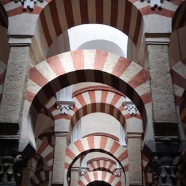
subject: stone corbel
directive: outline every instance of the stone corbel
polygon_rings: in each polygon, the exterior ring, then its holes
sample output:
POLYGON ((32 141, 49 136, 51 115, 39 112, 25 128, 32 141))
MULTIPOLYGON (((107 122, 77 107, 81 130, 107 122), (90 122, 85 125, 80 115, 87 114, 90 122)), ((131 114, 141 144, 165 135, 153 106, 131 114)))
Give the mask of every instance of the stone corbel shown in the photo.
POLYGON ((56 101, 57 107, 55 108, 60 109, 62 115, 64 115, 65 113, 65 116, 68 112, 68 111, 73 109, 75 105, 75 102, 73 101, 56 101))
POLYGON ((17 3, 19 1, 23 4, 23 10, 27 10, 28 9, 32 11, 34 8, 34 6, 38 1, 42 3, 43 1, 44 3, 44 0, 13 0, 17 3))

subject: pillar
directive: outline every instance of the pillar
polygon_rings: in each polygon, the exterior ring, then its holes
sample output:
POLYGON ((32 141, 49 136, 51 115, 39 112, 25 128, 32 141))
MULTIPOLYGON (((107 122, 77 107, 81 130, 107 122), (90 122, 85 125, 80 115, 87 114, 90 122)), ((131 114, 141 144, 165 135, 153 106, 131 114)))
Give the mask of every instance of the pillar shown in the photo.
POLYGON ((148 38, 146 43, 147 45, 147 64, 149 72, 150 78, 152 95, 153 107, 153 114, 154 122, 162 122, 177 123, 175 104, 173 91, 172 80, 170 72, 169 59, 168 53, 169 39, 157 38, 156 39, 148 38))
POLYGON ((128 134, 128 141, 127 145, 129 160, 129 178, 130 186, 139 185, 137 186, 143 185, 142 182, 142 168, 141 151, 141 145, 142 143, 141 136, 142 138, 141 134, 128 134))
POLYGON ((170 171, 165 171, 164 167, 170 167, 171 171, 172 164, 175 154, 175 153, 179 152, 179 135, 177 114, 175 104, 172 80, 170 72, 169 57, 168 53, 169 43, 169 38, 163 37, 159 38, 146 38, 147 58, 146 63, 149 73, 150 77, 150 81, 152 96, 153 120, 154 124, 155 142, 155 151, 144 152, 146 153, 152 163, 153 168, 157 174, 157 180, 159 186, 164 185, 175 185, 174 179, 170 178, 174 173, 170 171), (165 176, 162 179, 162 175, 167 175, 165 176))
MULTIPOLYGON (((8 62, 6 75, 4 84, 4 88, 3 92, 2 97, 0 112, 0 122, 9 123, 13 123, 17 124, 20 123, 20 118, 22 109, 23 101, 26 85, 26 83, 28 75, 28 71, 30 67, 31 63, 31 57, 30 48, 28 43, 21 44, 17 43, 10 43, 10 53, 8 62)), ((10 42, 12 41, 10 38, 10 42)), ((22 41, 17 41, 20 42, 22 41)))
POLYGON ((129 184, 130 183, 126 183, 125 174, 123 170, 124 169, 120 169, 120 175, 121 173, 120 177, 121 185, 125 185, 128 186, 129 184))
POLYGON ((62 133, 56 133, 55 147, 54 158, 53 170, 52 177, 52 185, 64 185, 64 170, 65 158, 67 143, 67 133, 63 132, 65 133, 60 132, 62 133))
POLYGON ((21 121, 23 103, 26 86, 28 74, 28 71, 31 65, 31 53, 30 48, 31 38, 13 38, 10 36, 9 40, 10 50, 9 57, 7 65, 7 69, 5 78, 3 91, 0 110, 0 143, 2 144, 0 150, 0 154, 5 153, 8 157, 12 154, 17 157, 14 160, 14 174, 16 175, 15 180, 18 186, 21 182, 21 178, 23 162, 27 160, 21 158, 21 157, 18 153, 19 137, 21 121))
POLYGON ((80 168, 78 167, 73 166, 71 169, 71 181, 70 186, 77 186, 78 185, 79 177, 79 172, 80 168))

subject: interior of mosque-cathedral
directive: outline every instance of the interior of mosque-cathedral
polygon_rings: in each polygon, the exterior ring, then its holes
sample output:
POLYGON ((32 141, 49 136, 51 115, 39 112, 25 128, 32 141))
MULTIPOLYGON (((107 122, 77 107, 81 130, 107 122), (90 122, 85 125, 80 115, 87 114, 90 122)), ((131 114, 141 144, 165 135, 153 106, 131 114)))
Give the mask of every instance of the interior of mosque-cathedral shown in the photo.
POLYGON ((0 0, 0 186, 116 186, 186 186, 186 41, 186 1, 182 0, 26 0, 0 0))

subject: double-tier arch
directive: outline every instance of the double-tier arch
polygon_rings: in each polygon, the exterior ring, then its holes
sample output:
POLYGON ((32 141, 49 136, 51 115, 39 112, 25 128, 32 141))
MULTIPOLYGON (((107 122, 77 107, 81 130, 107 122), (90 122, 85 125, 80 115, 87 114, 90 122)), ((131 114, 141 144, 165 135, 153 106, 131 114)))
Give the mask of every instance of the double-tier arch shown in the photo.
POLYGON ((113 87, 121 92, 131 99, 138 109, 141 115, 144 125, 144 129, 147 120, 147 116, 146 112, 151 110, 146 109, 151 101, 151 96, 148 75, 147 71, 137 64, 127 59, 114 54, 108 52, 103 58, 102 51, 92 50, 83 50, 81 51, 76 51, 64 53, 53 57, 37 65, 31 69, 29 74, 28 85, 25 97, 24 109, 24 113, 22 123, 25 125, 22 125, 21 138, 25 140, 29 143, 29 139, 30 140, 34 141, 34 136, 29 135, 33 138, 28 139, 28 135, 23 129, 28 127, 28 125, 35 125, 38 114, 45 103, 48 99, 61 89, 73 84, 83 82, 97 82, 101 83, 106 84, 113 87), (26 122, 27 126, 25 124, 26 122))

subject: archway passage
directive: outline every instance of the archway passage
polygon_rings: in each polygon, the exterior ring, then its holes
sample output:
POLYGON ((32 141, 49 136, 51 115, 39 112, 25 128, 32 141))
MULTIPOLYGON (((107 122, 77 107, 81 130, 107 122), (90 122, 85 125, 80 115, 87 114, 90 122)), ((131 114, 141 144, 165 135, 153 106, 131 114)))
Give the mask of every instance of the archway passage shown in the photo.
POLYGON ((111 186, 111 185, 103 181, 95 181, 93 182, 88 184, 87 186, 111 186))

